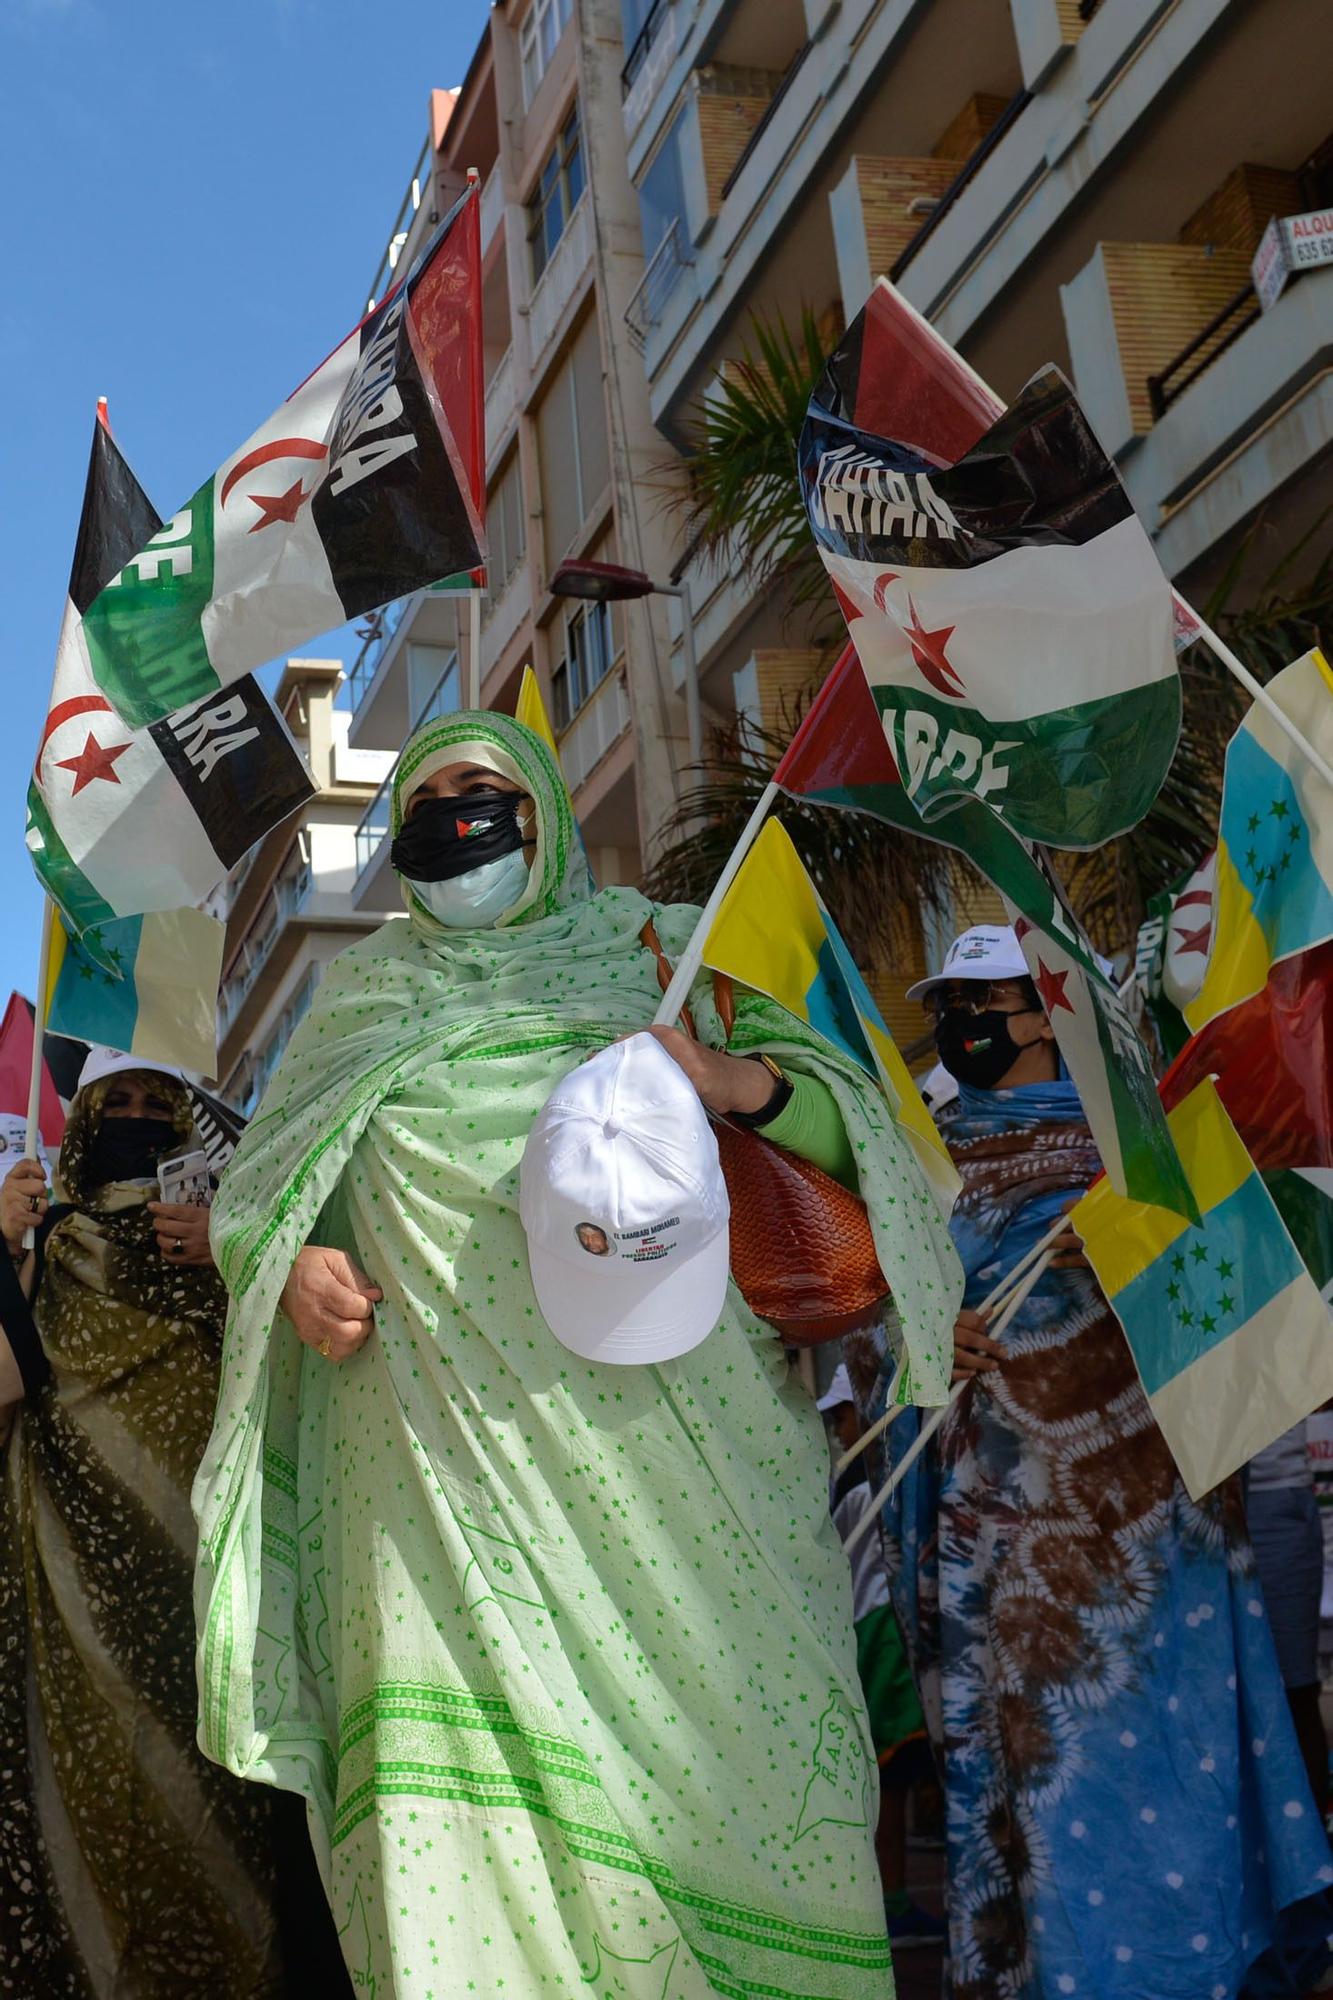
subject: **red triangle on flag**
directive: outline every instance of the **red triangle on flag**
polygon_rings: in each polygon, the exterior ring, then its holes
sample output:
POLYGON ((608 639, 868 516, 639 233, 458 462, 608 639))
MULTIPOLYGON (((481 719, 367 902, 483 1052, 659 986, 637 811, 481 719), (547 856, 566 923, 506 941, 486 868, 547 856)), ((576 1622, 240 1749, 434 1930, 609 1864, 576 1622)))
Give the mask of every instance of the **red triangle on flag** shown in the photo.
POLYGON ((873 785, 900 785, 899 775, 875 702, 854 647, 848 644, 819 690, 773 775, 776 784, 795 795, 873 785))
MULTIPOLYGON (((18 1116, 26 1115, 33 1054, 33 1014, 29 1003, 19 993, 12 993, 0 1025, 0 1109, 18 1116)), ((39 1123, 42 1139, 53 1152, 58 1148, 64 1133, 65 1116, 59 1095, 47 1065, 44 1061, 42 1067, 39 1123)))

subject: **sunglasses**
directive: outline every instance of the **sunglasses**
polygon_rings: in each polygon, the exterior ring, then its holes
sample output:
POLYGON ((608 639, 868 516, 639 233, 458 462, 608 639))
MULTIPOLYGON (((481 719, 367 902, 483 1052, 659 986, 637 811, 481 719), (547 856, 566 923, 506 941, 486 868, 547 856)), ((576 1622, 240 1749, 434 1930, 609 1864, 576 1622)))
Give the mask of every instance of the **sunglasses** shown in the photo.
POLYGON ((944 1011, 960 1011, 973 1016, 993 1010, 1009 1013, 1023 1013, 1041 1010, 1031 1006, 1012 982, 995 982, 976 980, 938 988, 924 996, 923 1003, 928 1013, 936 1018, 944 1011))

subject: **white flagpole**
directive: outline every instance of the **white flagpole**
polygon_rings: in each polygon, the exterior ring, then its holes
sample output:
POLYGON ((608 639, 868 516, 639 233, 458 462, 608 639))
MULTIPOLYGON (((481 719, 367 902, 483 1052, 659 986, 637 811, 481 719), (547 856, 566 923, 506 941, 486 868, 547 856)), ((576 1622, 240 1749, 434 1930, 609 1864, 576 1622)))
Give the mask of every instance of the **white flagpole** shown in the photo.
POLYGON ((687 1000, 690 988, 700 969, 706 938, 723 900, 781 788, 771 780, 761 794, 702 911, 696 928, 681 956, 655 1016, 654 1025, 674 1025, 687 1000))
POLYGON ((1333 789, 1333 767, 1315 748, 1262 684, 1253 676, 1234 652, 1197 613, 1192 613, 1198 625, 1200 637, 1257 703, 1261 705, 1322 778, 1329 787, 1333 789))
POLYGON ((481 708, 480 642, 481 632, 481 590, 474 585, 469 591, 470 609, 467 690, 467 707, 474 711, 481 708))
MULTIPOLYGON (((47 1012, 47 998, 53 923, 53 905, 50 897, 44 897, 36 1000, 34 1005, 33 1046, 25 1136, 25 1157, 35 1159, 39 1158, 40 1136, 40 1106, 43 1065, 43 1042, 47 1012)), ((30 1224, 24 1231, 23 1247, 31 1250, 35 1241, 35 1227, 30 1224)))
MULTIPOLYGON (((959 1399, 963 1391, 974 1378, 969 1375, 955 1384, 946 1403, 933 1411, 881 1490, 844 1542, 844 1551, 849 1555, 879 1519, 883 1507, 959 1399)), ((993 1337, 1005 1329, 1049 1264, 1051 1253, 1048 1248, 1013 1292, 992 1331, 993 1337)))

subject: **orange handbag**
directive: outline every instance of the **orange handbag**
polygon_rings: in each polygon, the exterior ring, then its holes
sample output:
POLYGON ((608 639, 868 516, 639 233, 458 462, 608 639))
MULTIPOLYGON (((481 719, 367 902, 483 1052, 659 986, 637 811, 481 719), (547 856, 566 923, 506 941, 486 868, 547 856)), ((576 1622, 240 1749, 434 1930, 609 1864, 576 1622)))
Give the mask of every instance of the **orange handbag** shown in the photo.
MULTIPOLYGON (((773 1325, 786 1345, 800 1347, 818 1344, 878 1320, 889 1301, 889 1286, 880 1268, 865 1202, 818 1167, 749 1130, 712 1117, 730 1202, 730 1259, 732 1275, 751 1312, 773 1325)), ((728 1040, 734 1023, 734 995, 730 978, 714 974, 714 998, 728 1040)), ((641 931, 641 942, 655 954, 661 990, 670 983, 671 970, 651 919, 641 931)), ((694 1037, 694 1023, 686 1008, 679 1024, 694 1037)))

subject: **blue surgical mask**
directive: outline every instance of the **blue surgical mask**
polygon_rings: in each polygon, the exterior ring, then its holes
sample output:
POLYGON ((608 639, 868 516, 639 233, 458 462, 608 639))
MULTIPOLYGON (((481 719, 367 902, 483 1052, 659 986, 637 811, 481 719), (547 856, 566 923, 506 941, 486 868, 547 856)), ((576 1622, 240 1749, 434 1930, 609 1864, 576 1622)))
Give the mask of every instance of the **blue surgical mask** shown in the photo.
POLYGON ((412 895, 446 928, 463 930, 488 928, 519 901, 528 885, 529 865, 521 849, 442 881, 411 881, 412 895))

